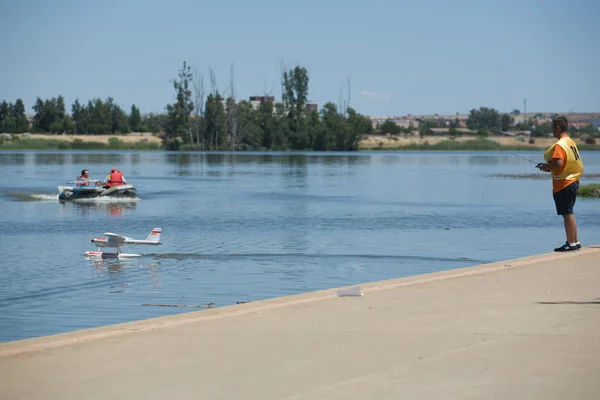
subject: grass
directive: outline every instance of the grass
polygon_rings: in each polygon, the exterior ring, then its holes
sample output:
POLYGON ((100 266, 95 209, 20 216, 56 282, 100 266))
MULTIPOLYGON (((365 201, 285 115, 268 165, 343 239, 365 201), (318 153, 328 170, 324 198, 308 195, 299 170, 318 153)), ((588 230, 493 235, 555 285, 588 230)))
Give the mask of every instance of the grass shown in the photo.
MULTIPOLYGON (((109 137, 108 144, 99 142, 89 142, 78 139, 72 141, 48 139, 26 139, 16 138, 12 140, 6 140, 0 139, 0 149, 7 150, 165 150, 162 146, 155 142, 128 142, 121 140, 117 137, 109 137)), ((446 140, 433 144, 426 141, 422 143, 415 143, 394 147, 386 147, 376 146, 362 147, 358 150, 399 151, 497 151, 546 150, 541 147, 514 145, 504 145, 492 140, 484 138, 476 138, 464 141, 446 140)), ((600 151, 600 144, 591 145, 582 143, 577 145, 581 151, 600 151)), ((182 144, 180 150, 196 151, 200 150, 197 146, 182 144)))
POLYGON ((589 184, 585 185, 581 185, 578 190, 578 196, 585 197, 596 198, 600 198, 600 184, 589 184))
POLYGON ((116 137, 112 137, 108 139, 108 144, 96 142, 87 142, 77 139, 71 142, 63 140, 41 139, 22 139, 4 140, 0 139, 0 149, 7 150, 161 150, 162 148, 159 144, 147 142, 126 142, 121 140, 116 137))
MULTIPOLYGON (((404 150, 411 151, 415 150, 436 151, 478 151, 484 151, 508 149, 514 149, 511 147, 502 145, 496 142, 482 138, 477 138, 477 139, 462 141, 448 140, 444 140, 435 144, 431 144, 426 141, 423 143, 413 143, 401 146, 393 147, 388 147, 384 149, 380 147, 362 148, 364 150, 404 150)), ((524 147, 518 146, 519 150, 524 147)))
MULTIPOLYGON (((423 143, 414 143, 392 147, 371 146, 367 147, 361 147, 362 150, 402 151, 400 150, 413 151, 497 151, 501 150, 510 151, 545 151, 546 147, 519 145, 504 145, 492 140, 484 138, 478 138, 464 141, 446 140, 441 141, 435 144, 431 144, 426 141, 423 143)), ((600 151, 600 145, 578 144, 579 151, 600 151)))

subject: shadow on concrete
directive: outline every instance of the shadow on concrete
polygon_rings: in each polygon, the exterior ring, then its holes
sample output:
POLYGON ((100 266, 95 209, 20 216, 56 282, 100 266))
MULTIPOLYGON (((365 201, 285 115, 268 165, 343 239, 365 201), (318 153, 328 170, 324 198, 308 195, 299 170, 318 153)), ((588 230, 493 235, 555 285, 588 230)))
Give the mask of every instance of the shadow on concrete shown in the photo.
POLYGON ((595 300, 591 301, 567 301, 547 302, 538 302, 538 304, 547 305, 559 305, 563 304, 574 305, 587 305, 596 304, 600 305, 600 298, 596 298, 595 300))

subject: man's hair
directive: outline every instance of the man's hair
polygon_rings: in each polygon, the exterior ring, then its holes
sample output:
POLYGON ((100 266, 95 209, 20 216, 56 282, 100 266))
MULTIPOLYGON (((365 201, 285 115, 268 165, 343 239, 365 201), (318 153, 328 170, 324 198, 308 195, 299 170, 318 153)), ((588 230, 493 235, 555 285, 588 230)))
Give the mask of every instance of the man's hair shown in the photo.
POLYGON ((86 174, 84 173, 89 171, 87 169, 83 169, 81 172, 81 176, 82 175, 86 174))
POLYGON ((557 125, 560 129, 561 133, 566 132, 567 132, 568 126, 568 121, 566 117, 562 116, 558 117, 553 120, 553 127, 557 127, 557 125))

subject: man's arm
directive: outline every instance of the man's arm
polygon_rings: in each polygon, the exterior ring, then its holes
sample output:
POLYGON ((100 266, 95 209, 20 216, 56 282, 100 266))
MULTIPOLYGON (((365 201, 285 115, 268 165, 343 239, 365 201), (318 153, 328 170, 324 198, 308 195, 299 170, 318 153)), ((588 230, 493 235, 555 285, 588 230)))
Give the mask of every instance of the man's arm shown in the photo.
POLYGON ((559 169, 563 167, 564 165, 564 160, 561 158, 553 158, 549 163, 545 163, 540 165, 540 169, 546 172, 550 172, 552 170, 559 169))
POLYGON ((559 170, 563 168, 565 164, 566 154, 564 150, 560 145, 556 145, 553 152, 551 161, 546 163, 539 164, 538 167, 541 171, 549 172, 552 170, 559 170))

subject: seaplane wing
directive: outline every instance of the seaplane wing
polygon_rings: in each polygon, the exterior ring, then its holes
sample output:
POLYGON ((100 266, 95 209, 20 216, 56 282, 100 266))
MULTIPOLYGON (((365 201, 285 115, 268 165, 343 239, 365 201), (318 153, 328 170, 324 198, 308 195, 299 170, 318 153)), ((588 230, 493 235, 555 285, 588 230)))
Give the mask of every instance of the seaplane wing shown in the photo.
POLYGON ((109 246, 114 245, 118 245, 118 246, 127 244, 128 240, 132 240, 130 238, 120 235, 108 232, 103 234, 107 239, 107 245, 109 246))
POLYGON ((109 232, 104 233, 105 238, 95 238, 90 241, 95 244, 99 247, 119 247, 127 245, 158 245, 162 244, 160 241, 160 236, 162 231, 161 228, 154 228, 151 232, 146 239, 135 239, 121 235, 109 232))

